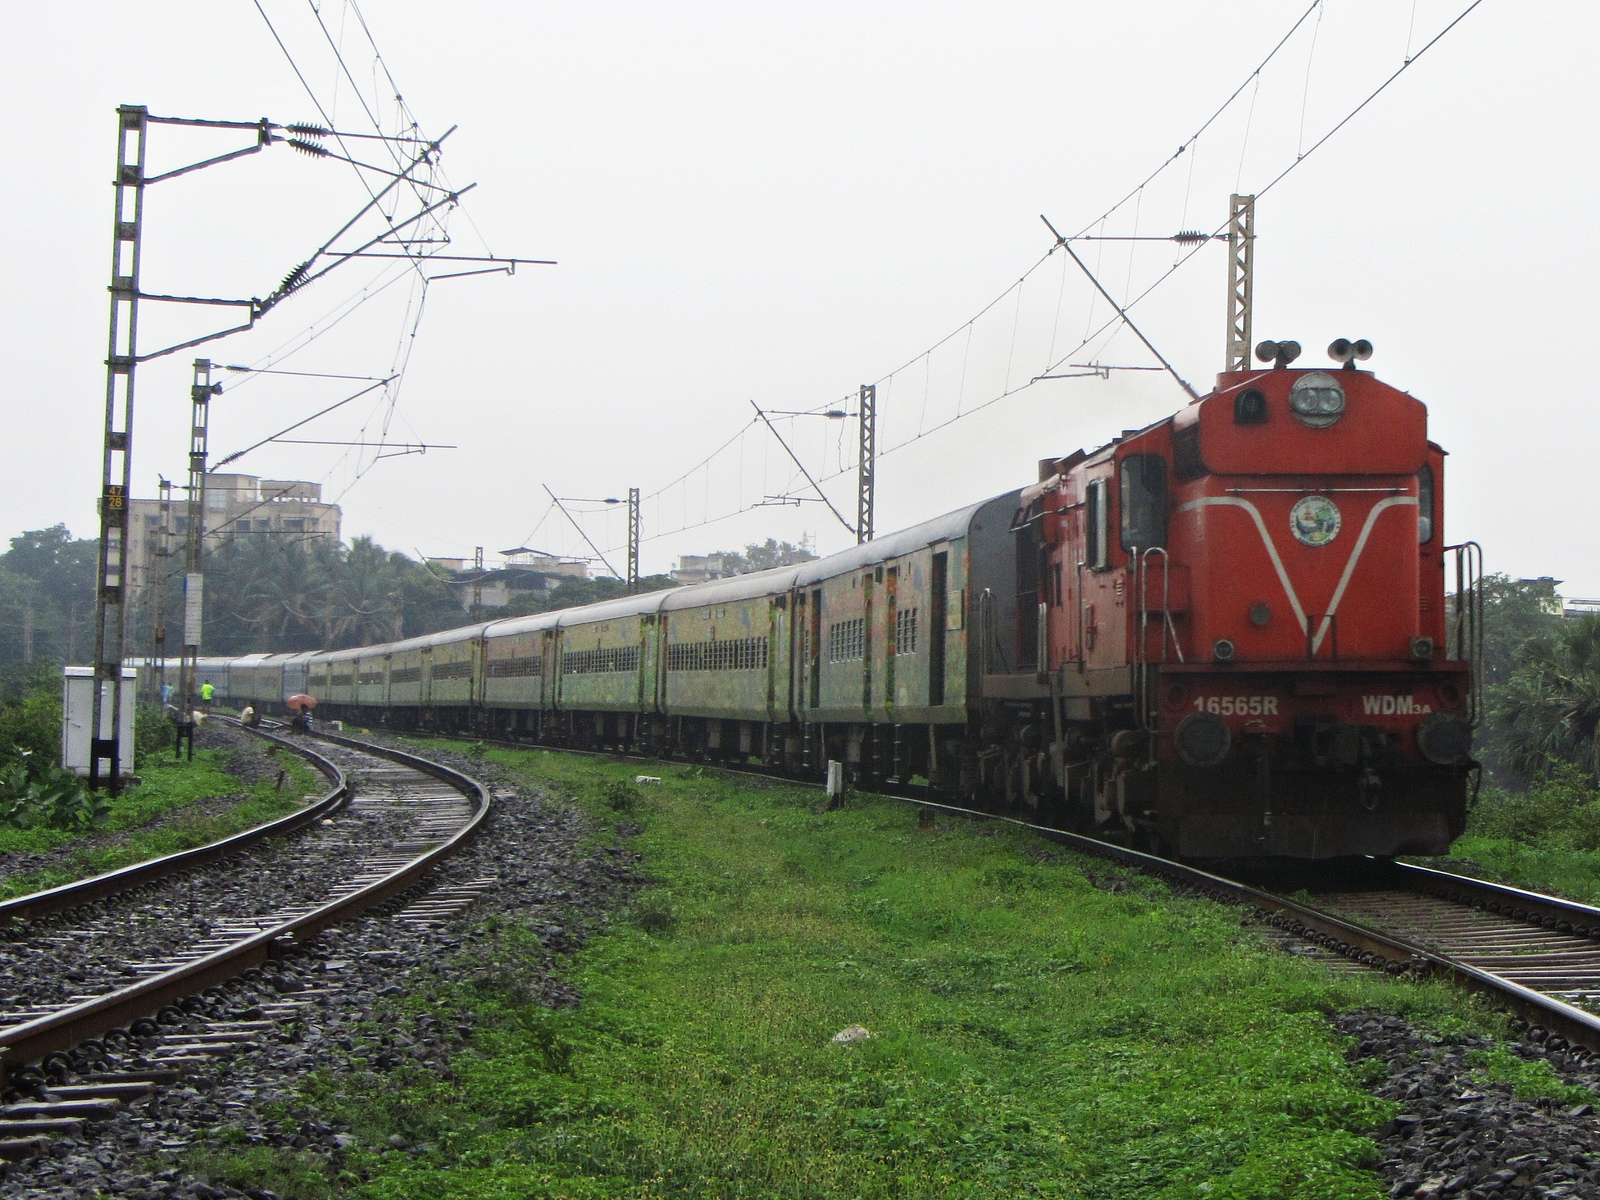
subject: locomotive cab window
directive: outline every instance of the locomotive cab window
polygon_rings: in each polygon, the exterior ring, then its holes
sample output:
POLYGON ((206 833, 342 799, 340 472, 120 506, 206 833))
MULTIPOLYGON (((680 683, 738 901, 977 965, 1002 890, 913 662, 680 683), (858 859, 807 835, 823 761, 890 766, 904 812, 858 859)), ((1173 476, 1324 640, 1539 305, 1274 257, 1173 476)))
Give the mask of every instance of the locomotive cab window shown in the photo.
POLYGON ((1434 474, 1430 465, 1424 464, 1418 475, 1418 537, 1420 543, 1426 543, 1432 540, 1434 523, 1435 497, 1434 474))
POLYGON ((1135 553, 1151 547, 1164 547, 1166 538, 1167 494, 1165 461, 1160 455, 1127 456, 1121 463, 1121 547, 1135 553))
POLYGON ((1105 479, 1091 481, 1086 485, 1084 511, 1084 533, 1085 565, 1092 570, 1099 571, 1109 569, 1109 515, 1105 479))

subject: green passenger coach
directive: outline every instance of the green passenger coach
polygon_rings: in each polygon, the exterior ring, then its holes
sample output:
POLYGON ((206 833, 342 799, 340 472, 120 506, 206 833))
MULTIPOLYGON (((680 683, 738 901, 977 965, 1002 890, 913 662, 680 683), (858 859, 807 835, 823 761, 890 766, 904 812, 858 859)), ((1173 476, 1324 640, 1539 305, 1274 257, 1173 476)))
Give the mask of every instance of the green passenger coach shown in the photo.
POLYGON ((321 702, 317 715, 391 727, 457 731, 588 748, 623 748, 812 771, 837 758, 867 775, 948 779, 966 768, 976 742, 969 716, 977 702, 980 670, 1005 671, 1006 648, 991 634, 1016 616, 1017 565, 1011 529, 1020 494, 1012 492, 833 555, 791 566, 553 612, 480 624, 377 646, 300 656, 256 655, 239 661, 227 699, 270 706, 282 702, 291 657, 307 690, 321 702))

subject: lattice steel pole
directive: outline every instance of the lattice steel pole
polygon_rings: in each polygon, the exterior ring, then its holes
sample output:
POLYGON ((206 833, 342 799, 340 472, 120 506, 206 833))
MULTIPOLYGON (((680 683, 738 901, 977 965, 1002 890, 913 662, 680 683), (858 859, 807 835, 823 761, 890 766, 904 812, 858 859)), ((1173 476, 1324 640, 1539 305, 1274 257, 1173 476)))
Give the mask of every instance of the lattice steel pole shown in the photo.
POLYGON ((873 536, 875 481, 875 411, 876 385, 861 385, 859 392, 859 445, 857 535, 858 543, 870 541, 873 536))
POLYGON ((153 605, 151 669, 147 667, 152 679, 151 690, 158 705, 164 704, 166 679, 166 592, 171 572, 171 500, 172 483, 162 476, 159 480, 159 524, 150 556, 155 565, 148 573, 145 587, 153 590, 153 605))
POLYGON ((630 594, 637 593, 639 585, 640 508, 640 489, 636 487, 629 487, 628 494, 627 589, 630 594))
POLYGON ((184 581, 184 629, 179 690, 182 703, 178 724, 178 750, 193 756, 194 714, 197 703, 197 665, 203 630, 203 564, 208 443, 209 403, 212 396, 221 394, 221 385, 210 382, 212 365, 209 360, 194 360, 191 393, 191 441, 190 445, 184 581))
POLYGON ((474 552, 474 573, 471 597, 471 618, 473 623, 481 622, 482 612, 482 589, 484 565, 484 555, 482 546, 477 546, 474 552))
POLYGON ((1229 238, 1229 317, 1226 371, 1241 371, 1249 369, 1252 333, 1253 252, 1254 232, 1254 196, 1232 195, 1230 199, 1229 238))
POLYGON ((100 509, 100 535, 97 566, 94 685, 92 698, 88 781, 91 788, 100 786, 105 762, 107 786, 114 796, 120 789, 124 748, 120 743, 122 712, 122 676, 127 618, 128 524, 139 285, 147 125, 148 112, 143 106, 121 106, 118 111, 117 169, 114 184, 114 226, 100 509))

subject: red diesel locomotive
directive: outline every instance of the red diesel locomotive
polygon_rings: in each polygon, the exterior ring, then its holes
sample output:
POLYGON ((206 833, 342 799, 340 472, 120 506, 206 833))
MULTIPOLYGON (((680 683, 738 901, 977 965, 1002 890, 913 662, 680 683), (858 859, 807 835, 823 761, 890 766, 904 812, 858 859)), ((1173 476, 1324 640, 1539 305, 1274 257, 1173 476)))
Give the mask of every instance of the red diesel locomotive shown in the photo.
POLYGON ((1271 368, 1222 374, 1215 389, 1169 418, 1096 450, 1040 463, 1040 482, 1023 491, 1018 519, 1015 666, 984 671, 989 730, 1012 743, 1013 793, 1037 803, 1063 802, 1070 822, 1190 858, 1442 854, 1463 829, 1475 714, 1471 675, 1481 561, 1475 545, 1445 546, 1442 449, 1428 439, 1425 405, 1355 366, 1371 345, 1340 340, 1329 348, 1342 370, 1289 369, 1297 344, 1264 342, 1256 352, 1271 368), (1447 572, 1457 579, 1447 603, 1447 572))

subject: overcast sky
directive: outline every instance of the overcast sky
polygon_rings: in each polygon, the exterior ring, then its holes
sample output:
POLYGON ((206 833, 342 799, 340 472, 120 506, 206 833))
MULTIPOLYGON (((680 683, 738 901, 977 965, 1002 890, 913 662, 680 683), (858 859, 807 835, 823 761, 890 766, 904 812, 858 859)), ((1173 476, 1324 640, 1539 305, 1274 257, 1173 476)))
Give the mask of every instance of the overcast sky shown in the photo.
MULTIPOLYGON (((589 553, 545 494, 601 498, 644 490, 645 571, 665 570, 679 555, 810 533, 824 552, 854 540, 822 503, 755 505, 765 497, 814 496, 752 409, 822 409, 879 380, 880 445, 880 533, 1030 481, 1037 462, 1162 417, 1185 399, 1169 376, 1143 371, 1021 385, 1079 362, 1149 367, 1150 355, 1109 317, 1073 264, 1051 249, 1041 212, 1064 232, 1157 235, 1222 226, 1231 191, 1257 192, 1300 159, 1258 204, 1256 337, 1297 338, 1314 364, 1335 336, 1370 338, 1378 375, 1429 404, 1432 436, 1447 449, 1447 536, 1482 541, 1490 569, 1565 579, 1567 595, 1600 596, 1593 517, 1597 431, 1587 349, 1595 315, 1599 9, 1591 5, 1486 0, 1314 154, 1300 156, 1465 8, 1469 0, 1326 0, 1254 79, 1251 74, 1305 10, 1305 0, 1090 3, 461 3, 361 0, 381 66, 348 3, 298 0, 261 0, 313 93, 341 130, 398 129, 391 75, 424 133, 449 137, 440 161, 453 186, 478 183, 449 221, 453 252, 553 259, 560 265, 434 282, 424 292, 402 263, 352 261, 271 311, 255 331, 149 363, 139 371, 135 492, 183 474, 190 360, 360 376, 405 376, 290 435, 386 448, 277 445, 250 452, 233 470, 318 481, 345 508, 344 530, 414 554, 465 555, 522 545, 589 553), (1245 90, 1192 147, 1134 193, 1242 83, 1245 90), (381 458, 403 443, 458 447, 381 458), (364 289, 377 295, 334 324, 364 289)), ((159 115, 316 122, 322 119, 252 0, 87 2, 9 7, 0 46, 0 89, 12 114, 0 314, 7 339, 0 533, 64 523, 92 536, 102 414, 115 106, 140 102, 159 115)), ((353 169, 282 147, 148 189, 143 285, 149 292, 226 297, 264 295, 367 200, 353 169)), ((1204 389, 1223 363, 1226 253, 1163 242, 1088 242, 1078 252, 1120 301, 1144 293, 1133 316, 1184 377, 1204 389)), ((212 418, 213 461, 367 386, 365 382, 227 373, 212 418)), ((832 475, 853 462, 854 426, 820 417, 774 418, 813 475, 832 475)), ((224 324, 232 310, 146 307, 140 350, 153 350, 224 324)), ((168 126, 151 131, 151 169, 181 165, 249 141, 168 126)), ((621 516, 588 513, 584 528, 620 569, 621 516)), ((845 520, 854 519, 849 473, 823 483, 845 520)))

